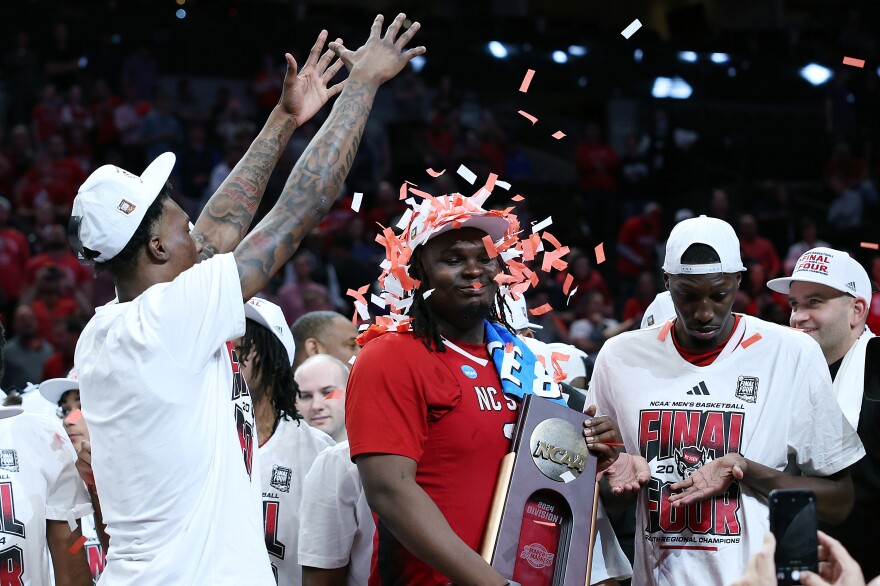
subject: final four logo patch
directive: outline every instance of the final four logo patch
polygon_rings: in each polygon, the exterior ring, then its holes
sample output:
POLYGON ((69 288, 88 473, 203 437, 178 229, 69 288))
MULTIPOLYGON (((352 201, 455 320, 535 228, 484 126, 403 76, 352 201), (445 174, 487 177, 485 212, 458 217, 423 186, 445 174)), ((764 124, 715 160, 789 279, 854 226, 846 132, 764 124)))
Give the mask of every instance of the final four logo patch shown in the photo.
POLYGON ((288 493, 292 476, 292 470, 288 468, 275 465, 273 465, 270 482, 271 486, 282 492, 288 493))
POLYGON ((757 377, 745 376, 740 376, 737 380, 737 385, 735 395, 738 399, 751 403, 756 403, 757 397, 759 379, 757 377))
POLYGON ((16 450, 12 449, 2 449, 0 452, 0 468, 13 472, 19 472, 19 467, 16 450))

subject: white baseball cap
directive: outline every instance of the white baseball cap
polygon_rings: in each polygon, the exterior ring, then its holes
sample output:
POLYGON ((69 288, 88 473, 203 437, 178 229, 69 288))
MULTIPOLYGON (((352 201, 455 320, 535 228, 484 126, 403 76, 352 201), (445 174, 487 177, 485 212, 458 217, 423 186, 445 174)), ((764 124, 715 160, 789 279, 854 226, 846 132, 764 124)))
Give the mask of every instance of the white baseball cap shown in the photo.
POLYGON ((666 244, 666 252, 663 270, 669 274, 694 274, 735 273, 747 270, 741 260, 739 239, 731 226, 723 220, 702 215, 701 216, 684 220, 675 225, 666 244), (690 246, 697 243, 709 246, 718 254, 720 262, 694 265, 681 263, 681 257, 690 246))
POLYGON ((506 304, 503 308, 506 321, 514 330, 519 330, 527 328, 534 329, 543 329, 543 326, 535 324, 529 322, 527 306, 524 295, 520 295, 517 301, 511 294, 504 297, 506 304))
POLYGON ((502 213, 495 210, 486 210, 469 198, 455 194, 451 196, 442 196, 429 200, 425 200, 415 210, 403 236, 403 240, 413 249, 437 236, 453 229, 475 228, 486 232, 494 242, 504 237, 510 225, 509 221, 502 213))
POLYGON ((150 206, 155 200, 168 180, 176 160, 174 153, 166 152, 155 159, 139 177, 113 165, 104 165, 93 172, 80 187, 73 203, 68 236, 74 249, 83 259, 82 248, 87 248, 101 254, 94 260, 102 262, 112 259, 128 244, 150 206))
POLYGON ((863 266, 845 252, 825 247, 817 247, 809 250, 800 256, 790 277, 772 279, 766 284, 771 290, 785 294, 789 293, 792 281, 800 281, 822 284, 857 298, 865 299, 869 307, 872 296, 872 285, 869 277, 863 266))
POLYGON ((245 305, 245 317, 253 320, 270 330, 281 342, 287 352, 291 366, 293 365, 295 353, 295 344, 293 336, 280 307, 277 305, 259 297, 252 297, 245 305))
POLYGON ((49 379, 43 382, 39 386, 39 392, 45 399, 56 406, 66 392, 73 390, 79 390, 79 381, 75 378, 59 378, 49 379))

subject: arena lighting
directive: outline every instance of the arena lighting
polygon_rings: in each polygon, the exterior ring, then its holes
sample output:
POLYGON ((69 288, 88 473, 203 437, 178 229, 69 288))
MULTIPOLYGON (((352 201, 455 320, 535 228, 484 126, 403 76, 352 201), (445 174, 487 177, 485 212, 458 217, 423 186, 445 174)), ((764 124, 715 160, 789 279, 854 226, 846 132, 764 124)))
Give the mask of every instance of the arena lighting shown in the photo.
POLYGON ((877 72, 878 77, 880 77, 880 67, 878 67, 877 72))
POLYGON ((559 50, 557 50, 552 52, 552 58, 555 63, 562 64, 566 63, 568 60, 568 56, 566 52, 559 50))
POLYGON ((570 45, 568 48, 568 54, 573 57, 581 57, 587 55, 588 51, 587 47, 580 45, 570 45))
POLYGON ((187 15, 187 11, 181 8, 176 11, 176 17, 181 20, 185 19, 187 15))
POLYGON ((505 59, 508 55, 508 51, 506 47, 501 43, 497 41, 490 41, 488 44, 488 49, 491 54, 495 57, 499 59, 505 59))
POLYGON ((680 51, 678 54, 678 58, 679 60, 691 63, 697 62, 698 58, 697 53, 693 51, 680 51))
POLYGON ((735 67, 729 67, 727 71, 728 76, 730 77, 734 77, 737 75, 737 71, 735 67))
POLYGON ((823 66, 816 63, 810 63, 800 70, 800 75, 813 86, 818 86, 827 82, 832 76, 831 70, 823 66))
POLYGON ((679 77, 670 78, 666 77, 657 77, 652 88, 652 97, 659 98, 686 99, 692 95, 692 88, 685 80, 679 77))
POLYGON ((727 64, 730 60, 729 54, 725 53, 713 52, 715 53, 711 53, 710 58, 711 61, 716 64, 727 64))
POLYGON ((417 73, 421 72, 424 67, 426 63, 426 58, 422 55, 417 55, 410 60, 410 64, 414 72, 417 73))
POLYGON ((636 63, 641 63, 642 60, 644 55, 643 51, 639 48, 636 48, 634 52, 634 59, 636 63))

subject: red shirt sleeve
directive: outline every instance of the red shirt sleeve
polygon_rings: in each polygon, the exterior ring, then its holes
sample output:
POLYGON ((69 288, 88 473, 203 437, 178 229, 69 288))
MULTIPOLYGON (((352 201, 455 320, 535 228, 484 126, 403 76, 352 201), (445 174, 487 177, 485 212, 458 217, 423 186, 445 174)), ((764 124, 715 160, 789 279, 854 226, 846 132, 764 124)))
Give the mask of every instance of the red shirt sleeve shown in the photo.
POLYGON ((455 385, 455 381, 448 382, 449 374, 436 360, 420 341, 407 334, 388 333, 368 342, 359 353, 351 372, 346 392, 346 425, 352 459, 361 454, 375 453, 405 456, 418 462, 422 457, 428 432, 428 417, 435 417, 437 409, 447 408, 429 399, 430 387, 449 388, 455 385))

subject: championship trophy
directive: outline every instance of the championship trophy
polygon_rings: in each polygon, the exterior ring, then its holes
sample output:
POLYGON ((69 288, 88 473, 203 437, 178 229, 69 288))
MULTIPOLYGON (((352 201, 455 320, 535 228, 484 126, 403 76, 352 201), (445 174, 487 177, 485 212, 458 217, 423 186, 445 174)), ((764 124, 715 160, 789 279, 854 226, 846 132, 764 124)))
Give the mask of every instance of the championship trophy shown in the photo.
POLYGON ((515 583, 530 586, 557 586, 588 585, 594 537, 594 523, 598 494, 596 482, 597 459, 588 450, 583 434, 584 414, 575 410, 533 395, 527 395, 521 405, 511 451, 503 459, 481 552, 482 557, 506 578, 515 583))

